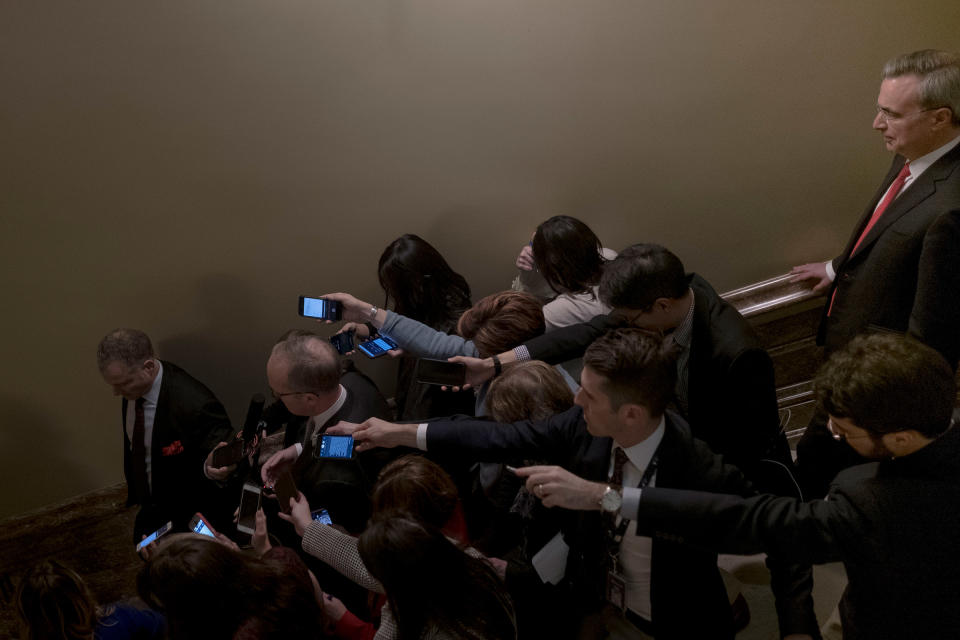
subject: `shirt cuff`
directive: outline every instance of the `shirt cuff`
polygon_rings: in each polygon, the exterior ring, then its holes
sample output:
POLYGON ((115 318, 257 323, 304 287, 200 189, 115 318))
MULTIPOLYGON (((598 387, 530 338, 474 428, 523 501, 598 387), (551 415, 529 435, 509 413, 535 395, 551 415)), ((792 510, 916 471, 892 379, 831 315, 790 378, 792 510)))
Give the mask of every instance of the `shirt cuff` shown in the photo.
POLYGON ((832 265, 832 260, 825 262, 826 274, 831 282, 835 281, 836 274, 834 269, 832 265))
POLYGON ((513 352, 517 362, 522 362, 531 360, 530 353, 525 345, 521 345, 514 348, 513 352))
POLYGON ((303 451, 303 447, 302 443, 298 442, 294 444, 294 445, 296 449, 298 458, 302 453, 303 451))
POLYGON ((641 497, 642 489, 635 487, 623 487, 622 492, 621 517, 631 520, 636 520, 638 516, 640 499, 641 497))
POLYGON ((420 423, 417 428, 416 440, 417 448, 423 451, 427 451, 427 423, 420 423))

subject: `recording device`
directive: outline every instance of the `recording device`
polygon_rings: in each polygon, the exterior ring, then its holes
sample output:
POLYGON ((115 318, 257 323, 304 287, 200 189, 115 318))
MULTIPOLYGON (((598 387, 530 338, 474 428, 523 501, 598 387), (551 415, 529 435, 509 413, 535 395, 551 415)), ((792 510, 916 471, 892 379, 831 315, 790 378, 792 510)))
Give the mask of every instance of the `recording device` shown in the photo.
POLYGON ((237 463, 246 455, 248 446, 253 440, 256 434, 259 422, 262 415, 265 402, 265 397, 258 393, 252 396, 243 427, 239 437, 229 444, 214 451, 212 462, 214 468, 226 467, 237 463))
POLYGON ((462 363, 456 363, 443 360, 421 358, 417 360, 415 375, 417 382, 429 384, 451 386, 464 386, 467 367, 462 363))
POLYGON ((216 538, 216 531, 204 517, 199 512, 194 515, 189 524, 189 529, 194 532, 213 538, 216 538))
POLYGON ((238 521, 236 527, 238 531, 252 535, 255 529, 255 516, 260 507, 262 492, 260 486, 248 482, 243 485, 240 504, 238 521))
POLYGON ((353 457, 353 437, 350 435, 322 435, 317 450, 316 458, 343 458, 348 459, 353 457))
POLYGON ((389 338, 385 336, 378 336, 377 338, 364 342, 359 343, 355 346, 366 355, 372 358, 376 358, 382 356, 390 350, 399 348, 399 345, 389 338))
POLYGON ((331 344, 335 347, 339 354, 343 355, 354 350, 354 330, 333 335, 330 339, 331 344))
MULTIPOLYGON (((140 552, 145 547, 152 543, 163 535, 169 532, 172 528, 172 522, 168 522, 162 526, 157 530, 139 542, 136 546, 136 552, 140 552)), ((325 510, 321 510, 325 512, 325 510)))
POLYGON ((332 520, 327 510, 322 508, 310 512, 312 520, 320 522, 327 525, 332 525, 332 520))
POLYGON ((299 316, 335 321, 342 319, 342 309, 339 302, 322 298, 316 298, 304 296, 299 296, 299 316))
POLYGON ((281 511, 286 514, 290 514, 290 498, 298 498, 298 490, 292 476, 288 470, 279 476, 273 488, 279 503, 281 511))

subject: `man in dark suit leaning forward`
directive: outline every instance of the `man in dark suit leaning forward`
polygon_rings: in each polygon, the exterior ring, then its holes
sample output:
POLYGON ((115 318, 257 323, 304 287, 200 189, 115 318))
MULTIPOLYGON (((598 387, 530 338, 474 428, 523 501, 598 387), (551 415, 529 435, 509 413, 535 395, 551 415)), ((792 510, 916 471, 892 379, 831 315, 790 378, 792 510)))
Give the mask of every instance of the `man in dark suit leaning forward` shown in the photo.
POLYGON ((124 447, 124 472, 128 487, 128 505, 141 504, 135 523, 134 541, 152 532, 169 520, 178 528, 185 528, 191 516, 198 511, 213 519, 218 527, 217 486, 202 475, 204 459, 217 443, 230 437, 232 431, 229 419, 222 405, 208 388, 174 363, 156 359, 150 339, 144 332, 133 329, 116 329, 102 339, 97 350, 97 362, 102 377, 113 389, 115 395, 122 395, 121 419, 124 447))
MULTIPOLYGON (((938 352, 910 338, 891 335, 860 336, 831 357, 816 380, 817 400, 828 415, 834 439, 875 461, 844 470, 835 478, 825 499, 802 503, 794 499, 766 495, 747 498, 661 488, 645 488, 630 500, 624 495, 622 513, 638 521, 638 531, 655 538, 665 537, 726 553, 784 553, 812 563, 843 561, 850 579, 840 605, 844 639, 956 638, 960 624, 960 509, 960 428, 955 427, 954 406, 956 390, 952 369, 938 352)), ((529 475, 528 487, 543 483, 545 503, 588 510, 607 487, 564 476, 555 478, 538 472, 529 475)))
POLYGON ((274 345, 267 366, 267 377, 272 392, 294 416, 308 416, 302 437, 298 441, 271 456, 261 467, 261 477, 265 485, 272 486, 282 471, 291 470, 297 485, 311 503, 326 508, 336 524, 358 534, 365 526, 370 512, 369 496, 381 468, 390 458, 385 452, 374 452, 348 459, 320 459, 320 440, 329 426, 341 421, 357 422, 373 417, 383 418, 389 415, 387 403, 375 385, 365 376, 353 370, 341 375, 340 356, 328 340, 308 331, 289 331, 274 345))
MULTIPOLYGON (((882 134, 887 150, 896 153, 891 167, 853 231, 842 254, 828 262, 806 264, 794 268, 795 280, 815 280, 815 289, 828 293, 817 340, 828 356, 865 330, 907 333, 940 352, 955 370, 960 356, 960 150, 960 56, 940 51, 924 50, 896 57, 884 66, 873 127, 882 134)), ((815 415, 797 449, 802 480, 813 497, 822 496, 837 470, 865 461, 857 453, 830 438, 824 414, 815 415)))
MULTIPOLYGON (((675 351, 641 329, 617 329, 596 340, 584 354, 584 367, 575 408, 542 421, 525 421, 508 424, 457 418, 433 420, 426 424, 394 424, 372 419, 360 425, 337 425, 330 432, 352 432, 360 452, 375 446, 417 446, 434 456, 499 461, 520 457, 537 458, 570 470, 565 473, 592 487, 598 482, 627 486, 661 486, 752 495, 754 490, 739 471, 717 459, 706 444, 694 438, 683 418, 665 408, 673 396, 676 373, 675 351)), ((584 622, 579 638, 603 637, 604 632, 617 630, 617 637, 643 638, 645 632, 659 638, 734 638, 731 609, 717 565, 717 553, 685 545, 667 537, 644 537, 634 534, 635 524, 614 518, 624 496, 617 490, 590 496, 592 513, 569 512, 561 527, 568 552, 561 583, 563 598, 555 610, 584 622), (601 503, 608 513, 601 518, 601 503)), ((789 567, 771 557, 770 563, 783 633, 818 634, 811 609, 809 568, 789 567)), ((550 505, 551 483, 531 484, 531 491, 550 505)), ((539 466, 518 470, 523 476, 539 466)), ((578 626, 571 620, 571 634, 578 626)))

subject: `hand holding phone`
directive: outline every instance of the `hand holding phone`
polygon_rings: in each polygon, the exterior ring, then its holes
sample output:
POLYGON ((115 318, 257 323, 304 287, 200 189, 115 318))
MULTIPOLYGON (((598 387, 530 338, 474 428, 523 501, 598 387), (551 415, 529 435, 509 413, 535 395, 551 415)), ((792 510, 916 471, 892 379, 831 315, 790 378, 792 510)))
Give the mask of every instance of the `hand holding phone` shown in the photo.
POLYGON ((337 350, 340 355, 348 354, 354 350, 354 331, 351 330, 337 334, 331 337, 330 341, 337 350))
POLYGON ((172 528, 172 522, 168 522, 152 533, 144 538, 137 544, 135 549, 138 554, 146 547, 154 542, 160 537, 169 532, 172 528))
POLYGON ((297 497, 299 493, 292 475, 288 471, 280 474, 273 488, 279 503, 281 511, 285 514, 289 514, 291 509, 290 506, 290 500, 297 497))

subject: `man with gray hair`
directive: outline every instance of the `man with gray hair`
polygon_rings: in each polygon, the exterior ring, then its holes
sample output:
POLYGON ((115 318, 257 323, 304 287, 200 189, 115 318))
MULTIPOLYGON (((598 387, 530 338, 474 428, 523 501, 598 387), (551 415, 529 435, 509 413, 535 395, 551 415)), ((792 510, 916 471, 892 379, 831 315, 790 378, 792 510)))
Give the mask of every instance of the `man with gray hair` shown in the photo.
MULTIPOLYGON (((828 262, 802 265, 793 268, 794 280, 815 280, 815 289, 827 292, 818 338, 827 356, 846 345, 856 334, 877 330, 911 335, 940 352, 955 370, 960 356, 960 226, 960 55, 941 51, 923 50, 896 57, 884 66, 873 126, 883 137, 886 148, 895 153, 891 168, 860 218, 841 255, 828 262)), ((811 497, 822 497, 836 471, 864 460, 832 438, 823 415, 815 415, 798 447, 801 476, 811 497)))
POLYGON ((199 510, 219 523, 219 511, 215 485, 203 476, 203 461, 217 443, 230 438, 232 429, 224 407, 208 388, 175 364, 156 358, 150 339, 143 331, 121 327, 111 332, 100 341, 97 351, 97 363, 102 377, 113 389, 115 395, 122 396, 121 421, 124 445, 124 472, 128 487, 128 505, 140 504, 134 530, 135 541, 169 521, 183 529, 192 515, 199 510))
POLYGON ((272 486, 283 471, 290 470, 298 487, 312 503, 326 508, 334 522, 353 532, 362 530, 369 515, 369 494, 386 457, 382 454, 364 455, 349 459, 321 458, 320 441, 328 427, 341 421, 360 422, 372 417, 385 418, 390 416, 387 403, 371 380, 348 365, 345 371, 338 353, 327 340, 311 332, 295 330, 283 335, 273 348, 266 367, 269 385, 274 395, 292 415, 309 417, 294 443, 271 456, 261 468, 261 478, 266 485, 272 486))

